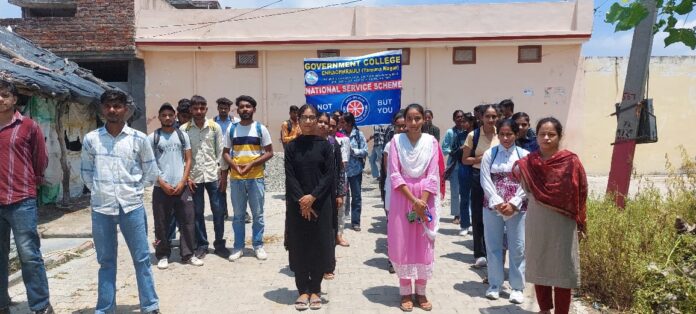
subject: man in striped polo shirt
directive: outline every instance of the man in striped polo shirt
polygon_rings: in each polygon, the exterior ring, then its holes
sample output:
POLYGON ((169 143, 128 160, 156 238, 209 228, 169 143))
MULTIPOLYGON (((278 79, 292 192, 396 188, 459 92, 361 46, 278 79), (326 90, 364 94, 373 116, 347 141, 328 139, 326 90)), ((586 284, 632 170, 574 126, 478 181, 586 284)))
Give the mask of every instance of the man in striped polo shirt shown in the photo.
POLYGON ((270 135, 266 127, 259 122, 252 119, 256 109, 257 103, 252 97, 243 95, 236 98, 237 109, 241 122, 232 124, 225 135, 225 147, 223 151, 223 156, 230 168, 230 180, 231 198, 233 210, 233 220, 234 244, 232 253, 229 258, 230 262, 236 260, 242 256, 245 243, 245 231, 244 218, 248 202, 252 213, 252 243, 256 257, 260 260, 265 260, 267 255, 263 247, 263 241, 264 225, 263 212, 265 188, 264 175, 264 165, 273 155, 270 135))
POLYGON ((14 236, 21 263, 23 280, 26 288, 29 308, 36 313, 53 313, 49 298, 49 290, 44 263, 40 249, 40 240, 37 228, 37 186, 42 183, 45 170, 48 164, 48 156, 44 136, 38 124, 15 110, 18 98, 18 91, 14 84, 0 79, 0 148, 0 177, 4 178, 0 182, 0 313, 9 313, 10 299, 8 292, 10 230, 14 236))

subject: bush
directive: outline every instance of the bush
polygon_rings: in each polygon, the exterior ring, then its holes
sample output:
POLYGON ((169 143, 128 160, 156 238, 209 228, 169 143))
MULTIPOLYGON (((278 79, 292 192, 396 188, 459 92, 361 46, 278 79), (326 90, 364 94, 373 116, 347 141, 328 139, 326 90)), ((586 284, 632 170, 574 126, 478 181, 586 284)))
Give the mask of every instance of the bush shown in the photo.
POLYGON ((598 301, 618 310, 649 313, 655 312, 670 313, 696 313, 696 235, 678 235, 674 227, 675 220, 680 217, 691 223, 696 222, 696 165, 682 149, 682 169, 676 169, 667 161, 668 178, 667 194, 652 186, 627 200, 625 209, 618 209, 610 199, 589 199, 588 204, 588 238, 581 243, 580 253, 582 272, 582 291, 598 301))

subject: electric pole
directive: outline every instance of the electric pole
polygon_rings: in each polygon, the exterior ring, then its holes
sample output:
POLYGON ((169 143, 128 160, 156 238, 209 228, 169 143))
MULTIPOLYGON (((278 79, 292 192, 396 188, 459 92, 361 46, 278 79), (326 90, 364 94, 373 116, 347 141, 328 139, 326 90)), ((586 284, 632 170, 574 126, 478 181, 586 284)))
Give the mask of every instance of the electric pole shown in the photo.
POLYGON ((641 107, 639 104, 644 98, 653 40, 653 26, 656 21, 656 4, 654 0, 642 0, 642 5, 649 11, 648 15, 635 27, 634 31, 625 84, 620 105, 617 105, 616 112, 618 122, 614 145, 607 189, 607 193, 614 195, 616 205, 623 209, 625 198, 628 194, 633 167, 633 160, 636 145, 641 107))

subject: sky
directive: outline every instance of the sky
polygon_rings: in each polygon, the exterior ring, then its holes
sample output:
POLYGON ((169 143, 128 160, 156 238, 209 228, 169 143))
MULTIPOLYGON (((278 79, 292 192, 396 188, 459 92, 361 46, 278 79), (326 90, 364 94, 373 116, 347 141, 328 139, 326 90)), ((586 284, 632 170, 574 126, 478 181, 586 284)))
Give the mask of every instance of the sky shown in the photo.
MULTIPOLYGON (((595 15, 592 38, 584 44, 582 53, 586 56, 629 56, 632 37, 632 31, 614 33, 613 26, 604 22, 604 16, 613 3, 626 0, 594 0, 595 15)), ((404 5, 423 4, 489 3, 512 2, 503 0, 363 0, 355 5, 372 6, 404 5)), ((664 42, 665 34, 658 33, 654 39, 652 56, 692 55, 696 55, 696 51, 692 50, 681 43, 674 44, 664 48, 664 42)), ((349 0, 284 0, 268 8, 307 7, 313 7, 321 5, 345 2, 349 0)), ((219 0, 222 6, 241 8, 256 8, 279 0, 219 0)), ((7 0, 0 0, 0 18, 15 17, 20 17, 21 13, 19 7, 9 4, 7 0)), ((691 27, 696 27, 696 15, 686 21, 680 20, 676 26, 691 27)), ((564 0, 513 0, 519 2, 562 1, 564 0)))

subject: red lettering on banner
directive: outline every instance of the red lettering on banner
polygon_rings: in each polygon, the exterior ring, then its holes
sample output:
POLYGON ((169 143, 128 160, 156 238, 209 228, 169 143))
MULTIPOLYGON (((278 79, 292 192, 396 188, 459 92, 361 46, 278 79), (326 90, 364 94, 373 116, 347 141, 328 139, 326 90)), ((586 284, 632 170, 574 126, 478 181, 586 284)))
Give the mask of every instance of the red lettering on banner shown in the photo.
POLYGON ((365 92, 400 89, 402 88, 402 80, 393 80, 391 81, 386 81, 362 83, 336 85, 316 86, 309 86, 305 87, 305 95, 309 96, 347 93, 358 92, 365 92))

